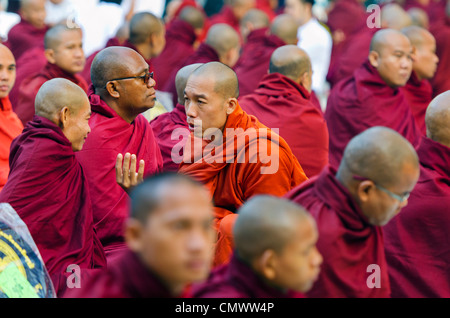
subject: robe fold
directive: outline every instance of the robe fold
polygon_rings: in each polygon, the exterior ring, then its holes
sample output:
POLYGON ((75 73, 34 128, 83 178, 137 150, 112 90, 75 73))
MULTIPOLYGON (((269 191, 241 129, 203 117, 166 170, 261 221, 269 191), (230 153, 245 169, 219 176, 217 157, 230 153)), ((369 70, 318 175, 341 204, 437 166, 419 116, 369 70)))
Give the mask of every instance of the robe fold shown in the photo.
POLYGON ((21 22, 12 27, 8 34, 8 39, 5 45, 9 47, 14 56, 16 61, 27 51, 35 47, 44 47, 44 38, 46 33, 49 28, 48 25, 41 29, 38 29, 28 22, 21 18, 21 22))
POLYGON ((418 146, 422 134, 416 124, 408 103, 402 91, 398 88, 391 88, 384 82, 376 70, 367 60, 360 68, 355 71, 353 77, 341 82, 333 88, 328 99, 325 117, 328 126, 330 139, 329 150, 329 159, 330 165, 336 168, 339 166, 344 150, 348 142, 355 136, 367 129, 374 126, 384 126, 395 130, 408 140, 414 147, 418 146))
POLYGON ((87 180, 81 166, 77 161, 70 142, 64 135, 60 128, 47 119, 36 115, 26 126, 21 134, 13 141, 9 160, 11 169, 8 181, 0 194, 0 202, 7 202, 11 205, 26 224, 38 248, 58 294, 64 291, 60 288, 66 287, 64 276, 67 267, 72 264, 78 265, 82 270, 106 266, 104 251, 95 231, 91 202, 87 180))
POLYGON ((417 151, 421 165, 420 176, 419 180, 411 194, 406 207, 383 228, 385 239, 385 248, 393 297, 420 298, 450 298, 450 292, 450 200, 450 148, 436 142, 424 136, 417 151))
POLYGON ((280 290, 266 284, 262 280, 254 271, 251 267, 238 257, 237 252, 235 252, 232 257, 229 263, 214 269, 206 281, 202 283, 194 284, 192 288, 192 293, 194 298, 304 298, 303 294, 289 290, 285 291, 280 290))
POLYGON ((450 69, 450 25, 443 25, 437 30, 433 33, 436 41, 436 54, 439 58, 439 61, 436 72, 431 82, 433 89, 433 97, 434 97, 450 89, 450 75, 449 77, 450 69))
POLYGON ((233 245, 231 231, 236 216, 235 212, 244 202, 254 195, 259 194, 268 194, 280 197, 296 186, 307 179, 304 171, 285 140, 260 123, 257 118, 244 112, 238 103, 233 113, 229 115, 223 131, 223 139, 213 142, 194 137, 193 132, 185 145, 184 158, 180 166, 179 172, 190 176, 202 183, 209 189, 215 204, 215 228, 218 232, 218 242, 216 246, 215 266, 229 261, 233 245), (230 217, 227 226, 221 226, 221 222, 230 217))
POLYGON ((410 78, 405 86, 400 88, 403 92, 409 104, 411 110, 416 122, 417 127, 418 127, 423 135, 426 135, 425 115, 427 108, 433 97, 432 98, 433 91, 431 85, 427 79, 419 80, 415 72, 413 71, 410 78))
POLYGON ((10 146, 13 140, 22 132, 23 128, 22 123, 14 112, 13 112, 11 104, 8 97, 0 98, 0 193, 6 183, 10 169, 9 166, 9 162, 10 146))
POLYGON ((316 245, 323 258, 320 274, 312 289, 305 295, 309 298, 381 298, 390 297, 390 289, 388 271, 383 243, 383 235, 381 227, 370 225, 350 193, 335 177, 336 171, 331 167, 326 167, 320 175, 313 178, 288 193, 285 197, 301 205, 310 212, 316 221, 319 234, 319 239, 316 245), (373 269, 368 270, 371 263, 379 266, 379 274, 377 278, 380 288, 371 288, 367 283, 375 281, 369 277, 372 273, 373 269))
POLYGON ((329 138, 327 125, 322 114, 312 102, 310 98, 310 93, 302 86, 288 78, 278 73, 274 73, 265 75, 254 93, 239 99, 240 104, 245 112, 258 118, 260 122, 271 129, 278 128, 280 136, 287 142, 308 177, 311 177, 320 173, 323 168, 328 164, 328 150, 329 138))
POLYGON ((86 93, 88 90, 88 85, 79 74, 72 74, 65 71, 56 65, 48 62, 42 70, 37 74, 23 80, 19 88, 17 104, 14 109, 18 116, 20 118, 24 125, 33 118, 35 111, 35 98, 41 86, 47 81, 56 78, 64 78, 71 81, 82 88, 86 93))
POLYGON ((245 51, 247 56, 244 56, 242 60, 235 69, 239 82, 239 96, 242 97, 251 93, 258 87, 258 84, 264 76, 268 73, 271 56, 274 50, 287 44, 277 36, 273 35, 266 35, 262 37, 258 37, 252 38, 250 33, 248 41, 250 48, 245 51))
POLYGON ((177 104, 173 111, 159 115, 149 123, 152 128, 160 149, 163 161, 163 171, 170 171, 177 172, 181 162, 174 162, 172 155, 172 151, 179 150, 178 154, 182 156, 183 147, 184 145, 183 140, 188 140, 190 133, 189 126, 187 123, 187 118, 184 105, 177 104), (175 148, 177 144, 181 146, 179 148, 175 148), (175 133, 174 137, 171 136, 175 133))
POLYGON ((136 155, 138 164, 142 158, 145 162, 144 177, 160 172, 162 168, 162 159, 160 151, 152 130, 148 122, 140 113, 130 125, 123 119, 98 96, 94 92, 92 84, 89 90, 89 97, 92 113, 89 123, 91 130, 81 151, 77 152, 77 157, 85 172, 89 183, 93 209, 94 221, 98 235, 104 247, 108 260, 113 259, 119 250, 125 248, 123 233, 125 221, 129 215, 129 195, 116 183, 115 166, 116 158, 119 153, 124 154, 128 152, 136 155))

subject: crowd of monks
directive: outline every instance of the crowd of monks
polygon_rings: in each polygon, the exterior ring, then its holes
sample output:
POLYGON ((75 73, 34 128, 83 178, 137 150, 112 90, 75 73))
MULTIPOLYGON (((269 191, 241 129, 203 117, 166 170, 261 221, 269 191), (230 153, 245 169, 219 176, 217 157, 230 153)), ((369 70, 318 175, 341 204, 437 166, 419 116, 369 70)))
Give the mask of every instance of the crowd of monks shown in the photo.
POLYGON ((45 23, 45 0, 20 0, 21 21, 10 30, 6 43, 0 43, 0 202, 10 204, 26 224, 40 252, 58 297, 320 298, 331 297, 450 297, 450 30, 450 1, 441 0, 409 0, 380 3, 379 17, 369 13, 361 0, 335 0, 329 4, 326 22, 314 18, 314 0, 287 0, 283 2, 264 0, 227 0, 219 13, 209 17, 195 0, 173 0, 168 3, 165 20, 149 12, 135 13, 103 48, 86 57, 83 50, 83 28, 65 21, 50 26, 45 23), (70 288, 68 265, 79 265, 81 288, 70 288), (329 38, 333 46, 327 51, 324 38, 329 38))

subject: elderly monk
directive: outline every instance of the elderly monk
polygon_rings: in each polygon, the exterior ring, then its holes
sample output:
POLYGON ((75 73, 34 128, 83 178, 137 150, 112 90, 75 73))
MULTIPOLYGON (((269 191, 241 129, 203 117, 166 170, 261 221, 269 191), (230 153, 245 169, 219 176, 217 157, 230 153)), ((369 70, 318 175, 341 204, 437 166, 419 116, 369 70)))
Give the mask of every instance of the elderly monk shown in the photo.
POLYGON ((301 294, 310 290, 320 271, 322 258, 316 247, 318 234, 315 221, 303 207, 283 199, 264 195, 258 195, 246 202, 238 211, 238 217, 233 229, 235 248, 234 254, 230 263, 215 269, 206 282, 193 287, 193 297, 222 298, 291 298, 305 297, 301 294))
POLYGON ((269 32, 257 43, 252 43, 252 48, 251 52, 247 51, 247 56, 241 55, 242 59, 235 68, 235 70, 239 80, 240 96, 244 96, 253 92, 258 86, 259 81, 266 75, 269 67, 270 58, 274 50, 281 46, 289 44, 297 45, 297 32, 298 26, 295 20, 292 16, 285 14, 276 17, 271 24, 269 32))
POLYGON ((319 234, 318 248, 324 259, 319 278, 307 297, 357 297, 366 298, 390 297, 390 290, 388 272, 384 250, 382 227, 406 205, 409 194, 413 189, 419 177, 419 164, 416 152, 410 143, 398 133, 386 127, 372 127, 352 139, 345 150, 343 159, 337 171, 331 167, 327 167, 320 175, 309 180, 286 195, 290 199, 306 208, 313 216, 317 222, 319 234))
POLYGON ((166 44, 161 54, 153 59, 154 70, 158 78, 158 87, 164 87, 172 72, 179 69, 182 65, 184 60, 195 52, 195 46, 197 39, 203 31, 205 17, 201 10, 191 6, 188 6, 181 11, 177 19, 171 22, 167 28, 166 37, 166 44))
POLYGON ((236 32, 240 33, 240 23, 241 19, 245 16, 248 11, 256 7, 256 0, 228 0, 226 4, 225 4, 220 12, 212 16, 209 21, 211 25, 221 23, 225 23, 229 25, 234 28, 236 32))
POLYGON ((86 93, 78 86, 68 80, 57 78, 44 83, 36 96, 36 115, 26 126, 21 135, 16 138, 11 145, 10 164, 11 169, 8 181, 0 194, 0 202, 9 202, 27 226, 37 246, 59 296, 63 294, 67 286, 64 275, 69 265, 76 264, 83 270, 106 266, 106 260, 102 246, 95 232, 90 195, 87 180, 81 166, 76 158, 75 153, 81 150, 90 131, 89 122, 91 111, 86 93))
POLYGON ((21 17, 21 21, 13 27, 11 29, 8 34, 8 40, 6 44, 11 50, 16 60, 17 60, 27 51, 35 47, 42 47, 45 34, 49 28, 45 23, 46 12, 45 7, 45 0, 20 0, 20 7, 19 12, 21 17))
MULTIPOLYGON (((201 43, 195 53, 183 61, 182 66, 198 63, 206 63, 215 61, 220 62, 232 68, 234 67, 239 58, 240 52, 239 34, 231 27, 226 24, 216 24, 209 29, 205 42, 201 43)), ((162 90, 172 94, 173 104, 176 105, 178 98, 175 83, 176 72, 178 72, 178 68, 171 74, 170 78, 162 90)))
POLYGON ((64 25, 57 25, 49 30, 46 34, 44 41, 45 45, 45 55, 48 62, 39 73, 23 80, 19 87, 17 104, 14 108, 24 125, 34 117, 34 102, 37 92, 44 82, 54 78, 64 78, 69 80, 81 87, 86 93, 89 87, 82 77, 77 74, 83 70, 85 63, 85 58, 82 45, 82 32, 80 28, 70 28, 64 25))
POLYGON ((410 197, 408 206, 405 211, 396 217, 384 228, 386 256, 389 267, 389 275, 393 297, 424 298, 450 298, 450 274, 448 268, 450 261, 450 238, 448 230, 450 226, 450 171, 448 163, 450 159, 450 90, 433 99, 426 112, 427 136, 422 138, 422 142, 417 150, 421 166, 420 178, 410 197))
POLYGON ((115 263, 108 266, 107 271, 99 272, 82 281, 81 288, 70 293, 66 297, 115 298, 169 298, 189 296, 186 288, 188 284, 206 279, 210 271, 213 253, 214 232, 211 226, 213 215, 213 207, 209 196, 203 185, 183 175, 168 173, 165 173, 148 178, 131 192, 131 213, 126 222, 125 235, 127 249, 115 263))
POLYGON ((201 63, 187 65, 179 70, 176 77, 176 85, 178 97, 178 102, 175 108, 170 112, 160 115, 150 122, 159 146, 163 160, 163 170, 176 172, 179 168, 179 163, 173 162, 172 153, 182 154, 184 144, 180 145, 182 147, 174 147, 179 144, 180 137, 186 140, 190 134, 184 103, 184 92, 188 78, 193 71, 203 64, 201 63))
POLYGON ((215 264, 227 263, 232 254, 232 238, 231 227, 236 216, 235 212, 247 199, 256 194, 271 194, 277 196, 282 196, 294 187, 307 179, 302 168, 284 139, 259 122, 257 118, 244 112, 237 100, 239 93, 237 77, 232 69, 219 62, 210 62, 196 69, 189 78, 185 90, 185 104, 188 124, 193 133, 184 148, 183 161, 178 172, 192 176, 207 186, 215 203, 215 227, 219 232, 215 264))
POLYGON ((238 99, 245 112, 258 118, 267 127, 280 129, 280 136, 284 138, 291 148, 306 174, 309 177, 319 174, 328 163, 328 146, 329 142, 328 129, 322 113, 312 102, 310 97, 312 76, 311 62, 306 52, 294 45, 287 45, 277 49, 273 52, 270 62, 269 73, 263 77, 254 93, 238 99))
POLYGON ((16 63, 12 52, 4 45, 0 43, 0 192, 6 183, 10 169, 8 160, 9 156, 11 142, 23 131, 23 125, 17 116, 13 111, 8 95, 14 85, 16 74, 16 63))
POLYGON ((432 87, 428 80, 432 78, 436 71, 439 60, 436 54, 436 42, 432 34, 425 29, 415 26, 411 26, 402 30, 402 33, 406 35, 410 41, 414 49, 413 60, 413 70, 410 78, 405 86, 401 88, 408 102, 418 127, 424 136, 426 134, 425 119, 425 113, 428 106, 432 99, 432 87))
POLYGON ((399 88, 406 84, 411 74, 412 68, 412 47, 408 38, 400 32, 392 29, 385 29, 377 32, 372 38, 369 56, 365 63, 355 71, 352 77, 342 81, 332 89, 329 97, 325 114, 330 136, 330 150, 329 159, 331 166, 338 168, 345 147, 351 138, 370 127, 377 126, 384 126, 396 130, 416 147, 420 140, 421 133, 416 124, 408 103, 403 93, 399 88))
POLYGON ((103 50, 95 57, 92 66, 92 84, 88 94, 92 110, 90 124, 92 131, 88 138, 82 151, 77 153, 77 157, 86 173, 89 183, 93 206, 94 220, 100 240, 104 246, 108 260, 113 258, 115 252, 125 248, 123 226, 128 214, 129 196, 121 184, 116 184, 116 161, 125 161, 130 167, 132 177, 136 172, 137 164, 139 168, 140 177, 146 176, 162 171, 162 160, 160 151, 149 123, 141 114, 155 105, 155 82, 143 57, 133 49, 122 47, 111 47, 103 50))

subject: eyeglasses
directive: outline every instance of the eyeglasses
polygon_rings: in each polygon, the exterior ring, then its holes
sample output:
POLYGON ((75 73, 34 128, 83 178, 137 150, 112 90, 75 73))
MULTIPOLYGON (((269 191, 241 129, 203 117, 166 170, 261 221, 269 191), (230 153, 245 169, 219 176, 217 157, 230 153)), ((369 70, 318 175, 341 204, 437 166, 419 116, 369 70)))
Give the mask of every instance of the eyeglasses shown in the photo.
POLYGON ((112 81, 126 80, 129 79, 135 79, 139 78, 144 80, 144 84, 147 85, 148 85, 149 80, 154 78, 154 72, 149 73, 147 72, 146 74, 142 76, 126 77, 122 78, 118 78, 107 81, 105 87, 102 88, 106 89, 107 84, 112 81))
MULTIPOLYGON (((385 188, 379 185, 374 182, 374 185, 380 190, 386 193, 391 197, 397 200, 401 203, 405 202, 409 198, 410 194, 410 192, 404 193, 406 194, 400 195, 396 194, 385 188)), ((370 180, 370 179, 363 177, 355 175, 354 174, 353 179, 363 181, 370 180)))

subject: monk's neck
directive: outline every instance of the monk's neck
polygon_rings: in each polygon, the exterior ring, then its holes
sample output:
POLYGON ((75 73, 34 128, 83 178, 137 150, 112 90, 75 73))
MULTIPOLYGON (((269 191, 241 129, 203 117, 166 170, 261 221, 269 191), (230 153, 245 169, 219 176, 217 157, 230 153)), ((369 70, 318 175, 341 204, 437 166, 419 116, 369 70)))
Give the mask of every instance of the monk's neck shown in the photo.
POLYGON ((142 55, 145 60, 148 60, 152 58, 152 54, 151 47, 148 43, 143 43, 139 44, 134 44, 139 53, 142 55))
POLYGON ((125 110, 114 103, 107 103, 117 114, 118 115, 129 124, 130 124, 135 120, 138 115, 139 114, 131 114, 125 110))

